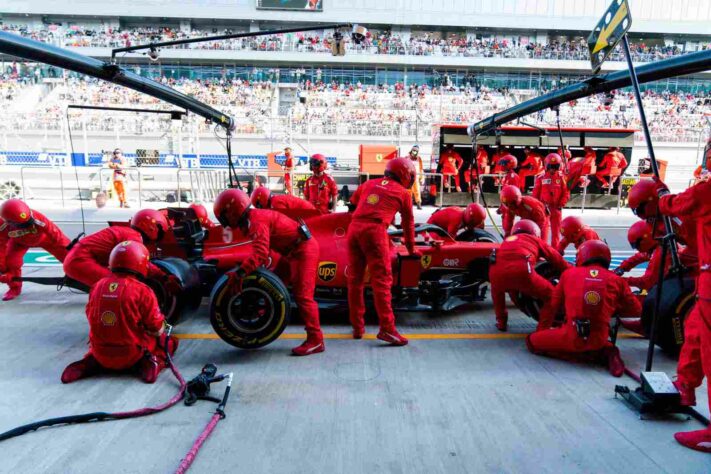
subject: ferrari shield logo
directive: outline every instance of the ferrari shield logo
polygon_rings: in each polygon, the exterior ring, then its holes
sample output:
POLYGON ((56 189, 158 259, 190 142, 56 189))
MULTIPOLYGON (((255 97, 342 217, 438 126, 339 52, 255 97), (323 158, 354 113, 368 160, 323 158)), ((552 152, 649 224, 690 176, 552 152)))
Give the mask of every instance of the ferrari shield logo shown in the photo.
POLYGON ((317 273, 320 280, 327 282, 332 280, 335 278, 337 270, 337 262, 324 261, 326 262, 320 262, 317 273))
POLYGON ((380 163, 381 162, 383 161, 383 155, 381 154, 376 154, 375 156, 376 162, 380 163))
POLYGON ((594 278, 598 277, 599 271, 594 269, 592 270, 590 270, 590 275, 594 278))
POLYGON ((110 311, 106 311, 100 316, 101 321, 104 326, 114 326, 116 322, 117 319, 115 313, 114 313, 110 311))
POLYGON ((111 292, 115 292, 118 287, 119 284, 116 282, 112 283, 110 283, 109 287, 109 291, 111 292))
POLYGON ((421 264, 424 269, 426 269, 430 267, 432 259, 432 256, 430 255, 423 255, 421 258, 421 264))

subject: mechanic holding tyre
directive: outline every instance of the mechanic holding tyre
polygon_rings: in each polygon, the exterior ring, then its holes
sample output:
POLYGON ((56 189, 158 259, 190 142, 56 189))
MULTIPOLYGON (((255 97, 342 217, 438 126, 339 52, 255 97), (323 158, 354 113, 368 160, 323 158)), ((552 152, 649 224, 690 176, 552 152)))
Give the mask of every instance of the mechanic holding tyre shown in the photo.
POLYGON ((348 231, 347 240, 349 260, 348 271, 348 296, 350 320, 353 327, 353 339, 361 339, 365 331, 364 315, 365 311, 364 292, 365 268, 369 269, 375 307, 379 318, 380 328, 377 338, 396 346, 406 345, 409 341, 398 333, 395 324, 395 316, 392 309, 392 275, 390 246, 391 242, 387 230, 396 213, 400 212, 405 245, 410 255, 419 255, 415 248, 414 223, 410 190, 417 175, 415 165, 407 158, 397 158, 387 161, 384 178, 377 178, 369 180, 359 187, 351 198, 351 203, 356 206, 348 231))
POLYGON ((249 197, 245 192, 235 189, 227 189, 219 194, 214 204, 214 213, 222 226, 242 231, 252 242, 252 252, 236 269, 226 274, 239 293, 242 280, 260 266, 268 262, 270 249, 282 255, 289 263, 292 290, 301 316, 304 321, 307 338, 305 342, 292 350, 293 355, 304 356, 323 352, 325 348, 319 320, 319 309, 314 299, 319 255, 319 244, 312 237, 306 226, 295 221, 278 212, 253 208, 249 197))

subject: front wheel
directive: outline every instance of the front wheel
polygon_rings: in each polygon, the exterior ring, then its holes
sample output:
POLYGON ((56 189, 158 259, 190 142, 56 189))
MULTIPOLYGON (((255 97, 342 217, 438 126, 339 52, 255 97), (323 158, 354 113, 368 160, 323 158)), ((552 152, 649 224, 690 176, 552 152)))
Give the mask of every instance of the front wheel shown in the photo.
POLYGON ((216 283, 211 294, 210 313, 210 320, 213 328, 220 338, 229 344, 242 349, 255 349, 266 346, 280 336, 289 322, 291 309, 291 298, 287 289, 276 275, 266 269, 259 269, 243 279, 241 292, 237 293, 228 284, 228 277, 222 276, 216 283))

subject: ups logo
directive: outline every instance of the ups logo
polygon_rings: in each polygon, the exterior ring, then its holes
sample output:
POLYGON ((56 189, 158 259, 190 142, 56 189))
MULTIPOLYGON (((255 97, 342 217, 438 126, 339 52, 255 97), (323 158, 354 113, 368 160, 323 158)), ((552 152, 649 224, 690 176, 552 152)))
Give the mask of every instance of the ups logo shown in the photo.
POLYGON ((331 262, 325 261, 327 262, 321 262, 318 267, 318 275, 319 279, 325 282, 331 281, 335 278, 337 270, 337 266, 336 262, 331 262))

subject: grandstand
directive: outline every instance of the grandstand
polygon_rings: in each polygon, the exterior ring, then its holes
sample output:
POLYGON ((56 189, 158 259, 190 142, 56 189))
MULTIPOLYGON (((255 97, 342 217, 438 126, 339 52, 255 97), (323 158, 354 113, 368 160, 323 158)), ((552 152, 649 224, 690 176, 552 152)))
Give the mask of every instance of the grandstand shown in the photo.
MULTIPOLYGON (((369 35, 360 46, 347 40, 345 57, 331 56, 332 30, 202 43, 161 49, 156 62, 141 54, 119 55, 118 62, 137 73, 158 80, 235 117, 238 155, 259 157, 293 143, 305 154, 320 151, 335 157, 338 165, 355 166, 360 143, 391 143, 403 148, 419 142, 427 155, 435 123, 471 123, 545 92, 590 76, 586 34, 605 3, 540 0, 489 2, 452 1, 451 11, 444 11, 441 2, 417 2, 404 8, 380 7, 370 0, 326 2, 323 12, 278 12, 255 9, 254 2, 199 2, 169 1, 142 2, 123 0, 114 5, 79 2, 24 1, 21 11, 11 4, 0 7, 1 30, 104 59, 111 57, 111 49, 150 42, 247 31, 270 30, 301 25, 312 27, 332 21, 356 21, 368 26, 369 35)), ((69 153, 68 127, 81 143, 82 160, 51 160, 55 163, 101 164, 94 158, 117 143, 159 149, 183 159, 163 161, 179 166, 189 158, 200 167, 200 156, 221 156, 224 152, 209 126, 192 116, 175 123, 153 115, 65 112, 68 103, 166 109, 157 99, 113 85, 43 65, 27 63, 1 56, 0 105, 6 113, 0 125, 0 162, 16 165, 38 165, 40 156, 69 153)), ((644 85, 644 99, 654 140, 681 183, 694 166, 711 109, 711 76, 707 73, 644 85)), ((631 0, 636 22, 631 37, 633 59, 641 64, 711 47, 711 36, 707 30, 711 7, 699 2, 670 11, 667 2, 656 2, 648 9, 631 0)), ((566 104, 559 111, 563 127, 641 128, 631 92, 623 90, 566 104)), ((554 112, 546 111, 527 118, 526 123, 542 126, 556 125, 554 112)), ((605 64, 609 71, 625 67, 619 51, 605 64)), ((634 158, 646 156, 640 132, 634 158)))

